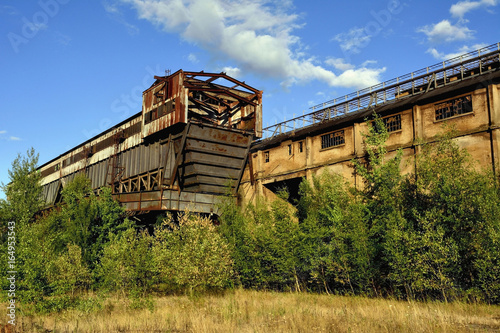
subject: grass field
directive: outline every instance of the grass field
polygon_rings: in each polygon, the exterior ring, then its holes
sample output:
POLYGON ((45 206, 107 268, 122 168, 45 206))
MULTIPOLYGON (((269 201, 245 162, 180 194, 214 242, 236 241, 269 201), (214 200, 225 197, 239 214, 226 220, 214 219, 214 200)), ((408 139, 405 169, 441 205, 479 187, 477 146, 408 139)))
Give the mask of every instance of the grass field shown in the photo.
MULTIPOLYGON (((500 331, 500 306, 494 306, 457 303, 444 304, 432 302, 424 303, 354 297, 345 297, 300 293, 278 293, 237 290, 221 296, 201 296, 197 297, 179 296, 158 297, 151 300, 155 305, 134 310, 130 299, 107 298, 98 309, 64 311, 56 314, 20 317, 17 326, 17 331, 26 332, 495 332, 500 331)), ((3 325, 5 318, 1 318, 3 325)))

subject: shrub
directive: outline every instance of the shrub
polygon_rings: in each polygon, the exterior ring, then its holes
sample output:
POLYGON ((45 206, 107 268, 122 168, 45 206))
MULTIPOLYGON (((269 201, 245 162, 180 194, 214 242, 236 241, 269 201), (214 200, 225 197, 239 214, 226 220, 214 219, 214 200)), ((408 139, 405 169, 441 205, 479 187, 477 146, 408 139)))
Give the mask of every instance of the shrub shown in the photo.
POLYGON ((222 290, 232 285, 233 276, 232 263, 227 242, 216 232, 216 228, 210 219, 195 215, 187 213, 179 215, 178 222, 165 218, 163 225, 155 230, 153 245, 153 260, 161 283, 165 283, 171 291, 198 292, 212 290, 222 290))
POLYGON ((107 290, 118 291, 122 291, 126 293, 143 293, 150 290, 153 284, 154 280, 153 266, 151 249, 152 237, 145 232, 140 232, 138 235, 133 228, 130 228, 118 235, 110 234, 111 241, 104 247, 104 253, 101 260, 100 266, 97 270, 101 283, 101 287, 107 290))

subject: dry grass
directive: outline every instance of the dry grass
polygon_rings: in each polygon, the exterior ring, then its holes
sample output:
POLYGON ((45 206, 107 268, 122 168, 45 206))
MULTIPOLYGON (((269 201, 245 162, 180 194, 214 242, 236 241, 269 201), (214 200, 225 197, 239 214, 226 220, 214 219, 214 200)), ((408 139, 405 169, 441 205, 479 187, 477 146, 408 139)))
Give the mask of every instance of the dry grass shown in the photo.
POLYGON ((342 297, 301 293, 274 293, 237 290, 222 296, 204 296, 198 297, 174 296, 154 298, 155 306, 153 312, 147 309, 131 310, 127 299, 107 299, 101 310, 88 313, 72 310, 57 314, 42 316, 21 318, 17 326, 27 332, 495 332, 500 331, 500 307, 484 305, 402 302, 397 301, 356 297, 342 297))

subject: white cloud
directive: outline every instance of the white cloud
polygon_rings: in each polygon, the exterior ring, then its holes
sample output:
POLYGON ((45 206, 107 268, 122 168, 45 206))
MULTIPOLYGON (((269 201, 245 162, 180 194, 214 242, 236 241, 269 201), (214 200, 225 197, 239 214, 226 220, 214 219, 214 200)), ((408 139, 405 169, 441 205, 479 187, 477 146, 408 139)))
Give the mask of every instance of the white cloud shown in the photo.
POLYGON ((134 35, 138 34, 139 30, 135 25, 131 24, 125 19, 123 14, 117 4, 108 2, 109 1, 104 1, 103 4, 105 11, 108 13, 109 17, 126 27, 128 32, 130 35, 134 35))
POLYGON ((336 81, 336 86, 351 87, 359 89, 375 85, 380 82, 380 75, 387 69, 385 68, 375 68, 377 69, 365 68, 351 69, 346 71, 339 75, 336 81))
MULTIPOLYGON (((9 136, 7 137, 3 136, 5 137, 0 137, 0 140, 15 141, 20 141, 21 139, 21 138, 14 136, 9 136)), ((0 130, 0 135, 6 134, 8 132, 5 130, 0 130)))
POLYGON ((448 53, 440 52, 435 48, 430 48, 425 52, 430 54, 435 58, 441 60, 446 60, 454 58, 466 53, 474 51, 482 48, 487 46, 487 44, 475 44, 471 46, 468 46, 465 45, 460 48, 459 48, 457 52, 448 53))
POLYGON ((378 62, 375 60, 366 60, 366 61, 362 63, 361 67, 365 67, 369 65, 375 64, 378 62))
POLYGON ((495 6, 499 3, 498 2, 497 0, 487 0, 475 1, 471 1, 465 0, 467 1, 461 1, 457 3, 452 5, 450 9, 450 12, 453 17, 456 17, 462 19, 465 14, 470 11, 481 7, 495 6))
MULTIPOLYGON (((185 40, 195 44, 211 53, 215 60, 232 61, 240 71, 249 71, 267 77, 281 78, 284 86, 316 80, 325 82, 331 86, 358 87, 365 82, 374 83, 385 69, 349 69, 340 76, 324 68, 313 58, 307 58, 303 52, 307 48, 300 43, 300 38, 292 34, 293 29, 301 27, 297 22, 297 14, 288 14, 290 3, 270 0, 253 1, 246 0, 120 0, 136 8, 139 18, 149 21, 165 31, 179 33, 185 40), (366 79, 360 75, 367 75, 366 79)), ((358 36, 357 46, 353 42, 345 47, 356 48, 366 37, 358 36)))
POLYGON ((374 85, 380 82, 379 77, 387 68, 368 68, 368 66, 378 63, 373 60, 368 60, 362 63, 358 69, 355 65, 346 62, 345 59, 339 58, 329 58, 324 62, 328 65, 332 66, 336 69, 342 71, 342 73, 334 79, 337 86, 358 88, 359 89, 374 85))
POLYGON ((56 31, 54 34, 54 37, 57 42, 62 45, 66 46, 70 44, 72 40, 73 39, 69 36, 56 31))
POLYGON ((196 55, 192 53, 191 52, 188 56, 188 60, 193 63, 198 63, 199 61, 196 55))
POLYGON ((351 69, 353 69, 355 66, 351 64, 345 62, 345 60, 341 58, 328 58, 325 62, 326 64, 331 66, 335 68, 336 69, 343 71, 351 69))
POLYGON ((466 40, 472 38, 474 31, 470 30, 465 26, 456 25, 452 25, 449 20, 443 20, 436 24, 432 25, 428 25, 418 29, 417 31, 426 34, 429 42, 434 43, 449 42, 462 40, 466 40))
POLYGON ((241 74, 241 70, 239 68, 233 67, 224 67, 222 70, 222 72, 224 72, 229 76, 235 78, 239 78, 241 74))
POLYGON ((364 28, 354 27, 347 32, 338 34, 332 40, 339 41, 342 51, 356 54, 360 52, 362 48, 370 42, 371 36, 366 33, 364 28))

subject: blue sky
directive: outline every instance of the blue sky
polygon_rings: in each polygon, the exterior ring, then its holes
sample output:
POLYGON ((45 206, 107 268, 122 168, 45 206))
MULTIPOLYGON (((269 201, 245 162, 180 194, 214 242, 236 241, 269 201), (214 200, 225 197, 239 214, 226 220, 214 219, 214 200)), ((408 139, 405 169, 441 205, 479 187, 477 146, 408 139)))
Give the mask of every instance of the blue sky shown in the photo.
POLYGON ((104 0, 98 1, 52 0, 30 1, 0 0, 0 182, 8 182, 7 172, 18 153, 24 153, 32 146, 38 153, 42 164, 137 112, 141 110, 141 94, 153 81, 153 75, 164 75, 166 70, 225 72, 263 91, 263 110, 264 126, 308 112, 311 106, 436 63, 449 57, 500 41, 500 8, 498 0, 457 1, 394 0, 364 1, 220 0, 104 0))

